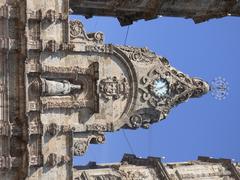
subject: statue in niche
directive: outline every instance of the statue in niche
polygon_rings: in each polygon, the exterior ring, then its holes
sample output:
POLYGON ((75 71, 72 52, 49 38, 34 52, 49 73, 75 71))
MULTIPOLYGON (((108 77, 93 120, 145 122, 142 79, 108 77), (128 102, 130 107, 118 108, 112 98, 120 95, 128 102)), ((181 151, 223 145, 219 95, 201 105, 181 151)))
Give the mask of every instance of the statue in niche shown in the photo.
POLYGON ((41 79, 42 83, 42 94, 48 96, 60 96, 67 95, 75 91, 79 91, 83 88, 82 87, 81 85, 75 85, 70 83, 69 81, 65 80, 61 81, 57 81, 51 80, 41 79))

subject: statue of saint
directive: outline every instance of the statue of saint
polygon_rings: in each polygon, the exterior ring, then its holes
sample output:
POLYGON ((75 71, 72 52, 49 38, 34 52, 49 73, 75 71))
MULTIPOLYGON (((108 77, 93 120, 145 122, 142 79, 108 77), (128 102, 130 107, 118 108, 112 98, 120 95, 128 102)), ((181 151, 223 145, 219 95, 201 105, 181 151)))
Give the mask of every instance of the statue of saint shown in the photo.
POLYGON ((56 96, 67 95, 74 91, 75 90, 80 90, 82 89, 81 85, 76 85, 72 84, 68 81, 67 80, 61 81, 57 81, 51 80, 41 79, 42 83, 42 93, 47 96, 56 96))

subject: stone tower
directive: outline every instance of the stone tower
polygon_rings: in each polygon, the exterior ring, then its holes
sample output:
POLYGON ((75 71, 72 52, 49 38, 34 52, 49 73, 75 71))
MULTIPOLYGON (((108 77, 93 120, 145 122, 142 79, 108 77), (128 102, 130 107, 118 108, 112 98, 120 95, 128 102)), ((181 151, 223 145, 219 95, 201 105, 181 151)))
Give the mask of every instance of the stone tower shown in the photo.
POLYGON ((148 20, 156 18, 160 16, 178 17, 189 18, 193 19, 195 23, 203 22, 213 18, 219 18, 227 16, 240 16, 240 2, 237 0, 210 0, 206 1, 202 0, 70 0, 70 7, 74 14, 80 14, 85 16, 89 18, 93 16, 110 16, 117 17, 121 24, 122 25, 127 25, 131 24, 135 21, 142 19, 148 20))
POLYGON ((136 129, 141 127, 148 128, 150 124, 158 122, 166 118, 171 108, 191 98, 200 97, 209 91, 209 85, 199 78, 192 78, 170 66, 167 59, 158 55, 146 48, 110 45, 104 44, 104 37, 102 32, 86 33, 81 22, 77 21, 69 21, 69 0, 0 0, 0 131, 0 177, 4 180, 41 180, 50 179, 69 180, 74 178, 72 163, 73 156, 80 156, 84 154, 89 144, 105 143, 104 132, 112 132, 124 128, 136 129))

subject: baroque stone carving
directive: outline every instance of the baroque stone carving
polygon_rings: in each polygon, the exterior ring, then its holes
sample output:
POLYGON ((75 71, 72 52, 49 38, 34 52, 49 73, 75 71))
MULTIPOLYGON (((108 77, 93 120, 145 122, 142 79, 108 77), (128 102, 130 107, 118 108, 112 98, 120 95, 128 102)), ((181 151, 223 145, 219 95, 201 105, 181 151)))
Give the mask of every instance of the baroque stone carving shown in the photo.
POLYGON ((49 155, 47 159, 47 163, 51 166, 53 166, 57 165, 58 161, 57 163, 57 155, 58 154, 53 153, 49 154, 49 155))
POLYGON ((59 133, 65 133, 74 132, 75 128, 70 126, 69 124, 69 126, 65 125, 60 125, 60 126, 55 123, 52 123, 48 125, 46 129, 46 133, 48 133, 52 136, 54 136, 58 134, 59 133))
POLYGON ((46 45, 45 50, 51 52, 56 52, 59 48, 59 44, 56 44, 58 43, 54 40, 49 40, 51 41, 48 41, 46 45))
POLYGON ((54 97, 55 96, 51 97, 51 96, 49 97, 42 97, 41 100, 41 108, 44 110, 53 109, 57 109, 61 108, 66 109, 78 109, 90 106, 89 102, 88 102, 85 100, 78 101, 75 97, 71 96, 67 96, 59 97, 58 96, 54 97))
POLYGON ((104 134, 98 133, 94 133, 90 134, 91 135, 84 137, 86 138, 81 138, 75 141, 73 147, 73 154, 76 156, 81 156, 86 152, 87 148, 90 143, 93 144, 100 144, 104 143, 105 139, 104 134))
POLYGON ((113 131, 114 129, 113 124, 111 123, 107 123, 105 124, 92 124, 86 125, 87 132, 88 131, 95 131, 100 132, 113 131))
POLYGON ((46 20, 52 23, 53 22, 56 20, 56 11, 51 9, 47 11, 45 17, 46 20))
POLYGON ((149 49, 145 48, 135 48, 127 46, 118 46, 118 48, 122 50, 129 58, 130 59, 133 61, 143 63, 152 63, 154 59, 157 59, 158 58, 155 53, 151 52, 149 49))
POLYGON ((29 125, 29 134, 32 135, 41 135, 43 133, 43 129, 42 124, 41 124, 38 122, 32 121, 34 122, 30 122, 29 125))
POLYGON ((43 72, 50 73, 59 73, 66 74, 64 73, 69 74, 86 74, 88 69, 86 68, 82 68, 78 66, 63 67, 59 67, 53 66, 42 65, 42 68, 43 72))
POLYGON ((121 162, 119 163, 112 163, 101 165, 94 163, 89 164, 86 166, 76 167, 73 169, 75 176, 75 180, 85 180, 89 179, 102 180, 146 180, 168 180, 179 179, 180 176, 182 180, 183 179, 220 179, 239 179, 239 165, 232 162, 228 159, 217 159, 205 157, 200 157, 196 160, 188 162, 168 163, 163 163, 160 158, 154 157, 143 158, 139 158, 134 155, 129 154, 125 154, 121 162))
POLYGON ((119 99, 122 95, 124 99, 125 98, 128 96, 129 88, 128 82, 127 82, 126 78, 121 79, 123 80, 118 80, 117 77, 107 77, 107 78, 100 81, 99 86, 101 96, 108 100, 112 99, 114 100, 119 99))
MULTIPOLYGON (((0 7, 0 30, 6 30, 10 32, 1 33, 0 44, 1 55, 0 60, 0 93, 0 140, 4 143, 0 144, 0 154, 4 156, 0 161, 3 179, 41 179, 47 177, 53 179, 61 175, 58 179, 68 179, 75 176, 72 170, 72 159, 74 155, 79 156, 85 153, 89 144, 95 144, 104 143, 105 139, 103 132, 112 132, 124 128, 147 128, 153 123, 165 118, 172 107, 177 105, 191 97, 199 97, 208 91, 208 85, 201 80, 189 77, 171 67, 167 60, 144 48, 109 45, 103 43, 104 38, 102 32, 86 33, 81 22, 75 21, 68 22, 69 2, 71 8, 74 1, 58 0, 43 0, 39 1, 33 0, 12 1, 0 2, 5 5, 0 7)), ((115 169, 114 174, 108 172, 97 174, 108 175, 113 179, 120 176, 124 179, 137 179, 146 178, 145 171, 135 172, 121 172, 121 168, 115 169)), ((142 8, 147 4, 147 11, 134 17, 136 20, 141 14, 145 15, 154 5, 155 0, 151 0, 150 5, 144 1, 124 1, 119 2, 116 8, 126 6, 142 8)), ((103 4, 112 2, 114 1, 98 1, 98 9, 103 4)), ((133 19, 122 14, 127 22, 133 19)), ((107 176, 99 178, 110 178, 107 176)), ((156 163, 156 167, 160 164, 156 163)))
MULTIPOLYGON (((155 68, 149 72, 147 76, 142 77, 141 84, 142 84, 139 88, 142 92, 142 97, 143 101, 147 101, 152 107, 156 108, 160 108, 160 106, 163 106, 167 104, 166 100, 170 97, 166 94, 163 96, 158 96, 156 90, 154 90, 154 84, 160 79, 164 79, 162 80, 168 84, 170 83, 165 79, 161 77, 161 72, 156 68, 155 68)), ((169 91, 169 89, 166 90, 169 91)))
POLYGON ((119 170, 120 173, 123 179, 130 180, 144 180, 149 178, 149 175, 143 172, 134 170, 119 170))
POLYGON ((43 156, 41 155, 32 155, 31 157, 30 155, 29 164, 31 166, 42 166, 43 162, 43 156))
POLYGON ((42 84, 42 94, 46 96, 58 96, 65 95, 69 94, 74 91, 78 91, 81 90, 81 85, 77 85, 71 84, 69 81, 65 80, 61 81, 63 82, 50 80, 42 79, 41 78, 42 84))
POLYGON ((60 166, 62 165, 70 162, 70 158, 67 156, 61 155, 63 156, 59 156, 55 153, 52 153, 48 155, 47 162, 48 165, 53 167, 57 165, 60 166))
POLYGON ((83 28, 83 24, 79 21, 75 20, 77 21, 70 21, 70 35, 72 39, 78 38, 84 41, 91 41, 96 43, 99 44, 103 43, 103 33, 99 32, 88 34, 86 34, 83 28))

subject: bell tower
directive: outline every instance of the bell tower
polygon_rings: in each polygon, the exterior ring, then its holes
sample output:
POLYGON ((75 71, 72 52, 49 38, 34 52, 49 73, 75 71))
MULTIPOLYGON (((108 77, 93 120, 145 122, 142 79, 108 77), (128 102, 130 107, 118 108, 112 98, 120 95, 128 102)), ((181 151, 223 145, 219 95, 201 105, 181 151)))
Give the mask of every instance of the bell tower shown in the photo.
MULTIPOLYGON (((69 21, 69 0, 26 0, 6 1, 0 0, 0 90, 0 174, 2 178, 12 180, 17 179, 40 180, 50 179, 69 180, 73 178, 72 160, 74 156, 83 156, 90 144, 100 144, 105 142, 104 133, 117 131, 122 128, 132 129, 147 128, 152 124, 166 119, 172 108, 192 98, 200 97, 209 91, 209 85, 199 78, 191 77, 172 67, 167 59, 158 55, 146 48, 113 45, 104 43, 104 36, 102 32, 88 33, 84 30, 83 24, 79 21, 69 21)), ((109 1, 98 1, 99 5, 109 1)), ((135 0, 132 4, 140 2, 135 0)), ((130 5, 126 1, 124 5, 130 5)))

